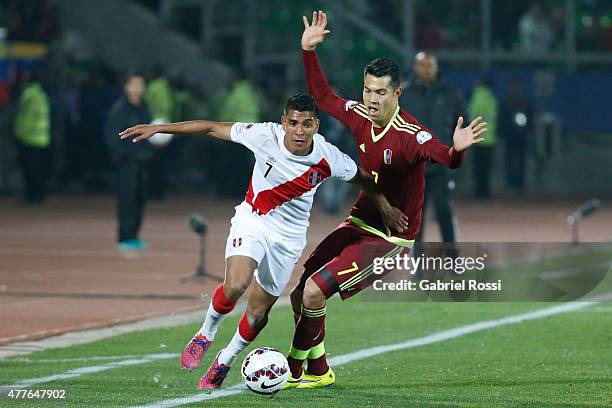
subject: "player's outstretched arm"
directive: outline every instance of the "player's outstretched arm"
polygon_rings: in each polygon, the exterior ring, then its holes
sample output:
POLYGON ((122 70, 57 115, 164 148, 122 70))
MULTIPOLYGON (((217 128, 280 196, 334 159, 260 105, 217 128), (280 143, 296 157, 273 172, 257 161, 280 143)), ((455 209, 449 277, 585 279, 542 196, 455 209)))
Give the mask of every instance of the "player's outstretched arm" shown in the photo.
POLYGON ((467 149, 473 145, 485 140, 481 137, 489 130, 486 128, 487 122, 482 122, 482 117, 480 116, 475 119, 466 127, 462 129, 463 121, 463 117, 459 117, 457 123, 453 136, 454 148, 457 152, 461 152, 467 149))
POLYGON ((345 99, 335 94, 328 82, 319 63, 315 50, 318 45, 322 43, 330 31, 326 29, 327 23, 327 16, 322 10, 313 12, 312 22, 309 22, 307 17, 303 16, 303 22, 305 27, 301 41, 302 54, 307 84, 309 91, 313 96, 319 106, 320 110, 334 117, 347 126, 352 128, 354 120, 352 117, 358 115, 348 111, 345 99))
POLYGON ((301 42, 302 50, 311 51, 315 50, 317 45, 321 44, 324 40, 326 35, 330 33, 330 31, 326 30, 327 22, 327 17, 325 12, 320 10, 313 12, 312 22, 309 22, 306 16, 303 16, 303 20, 305 28, 302 37, 301 42))
POLYGON ((361 168, 359 168, 356 174, 349 182, 359 185, 362 189, 374 203, 381 215, 383 222, 385 225, 387 235, 391 235, 390 227, 399 232, 405 231, 408 227, 408 217, 400 210, 392 206, 387 199, 384 194, 381 193, 380 188, 375 182, 372 176, 367 172, 361 168))
POLYGON ((143 124, 128 128, 118 134, 123 139, 133 138, 132 142, 138 142, 149 138, 156 133, 187 134, 190 135, 208 135, 225 140, 230 140, 230 133, 233 122, 219 122, 202 120, 181 122, 166 124, 143 124))

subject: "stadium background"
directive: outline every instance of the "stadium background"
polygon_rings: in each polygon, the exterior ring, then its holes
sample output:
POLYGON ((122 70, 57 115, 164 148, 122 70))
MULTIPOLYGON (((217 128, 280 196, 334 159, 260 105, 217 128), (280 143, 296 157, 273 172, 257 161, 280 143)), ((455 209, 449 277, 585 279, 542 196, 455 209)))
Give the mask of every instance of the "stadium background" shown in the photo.
MULTIPOLYGON (((492 200, 480 201, 472 197, 473 184, 470 158, 458 173, 456 203, 462 241, 509 242, 566 242, 571 236, 565 219, 585 200, 598 196, 603 208, 581 224, 581 240, 593 242, 612 241, 612 210, 608 207, 612 193, 612 121, 610 115, 612 80, 612 3, 607 1, 553 0, 541 2, 555 37, 546 53, 523 51, 517 23, 532 5, 531 1, 454 0, 424 1, 284 1, 112 0, 91 2, 28 0, 0 0, 0 345, 8 356, 38 349, 35 340, 67 332, 90 329, 205 308, 215 282, 180 282, 197 264, 198 240, 183 222, 187 214, 198 211, 209 220, 206 267, 213 274, 222 276, 224 244, 234 206, 240 201, 249 173, 248 155, 222 157, 223 148, 207 140, 175 139, 162 153, 163 168, 146 209, 142 237, 152 245, 150 251, 130 256, 114 250, 115 229, 112 167, 102 140, 102 130, 109 107, 121 92, 117 81, 123 69, 139 68, 150 74, 159 65, 175 91, 189 94, 189 108, 174 119, 218 118, 228 88, 237 76, 245 78, 256 91, 261 106, 260 120, 277 120, 285 97, 305 88, 299 49, 302 17, 318 7, 329 11, 331 35, 320 51, 323 66, 334 87, 344 96, 359 99, 363 65, 378 55, 398 60, 407 74, 415 51, 429 48, 438 56, 443 74, 469 99, 476 80, 488 78, 499 101, 505 99, 509 79, 522 78, 535 107, 537 124, 531 137, 524 189, 510 189, 504 177, 504 143, 496 145, 492 200), (18 199, 22 184, 12 129, 23 71, 33 68, 45 73, 44 87, 51 101, 52 127, 47 202, 38 206, 23 206, 18 199)), ((339 212, 330 215, 316 202, 306 254, 349 209, 355 191, 342 201, 339 212)), ((436 224, 429 222, 427 233, 429 241, 439 239, 436 224)))

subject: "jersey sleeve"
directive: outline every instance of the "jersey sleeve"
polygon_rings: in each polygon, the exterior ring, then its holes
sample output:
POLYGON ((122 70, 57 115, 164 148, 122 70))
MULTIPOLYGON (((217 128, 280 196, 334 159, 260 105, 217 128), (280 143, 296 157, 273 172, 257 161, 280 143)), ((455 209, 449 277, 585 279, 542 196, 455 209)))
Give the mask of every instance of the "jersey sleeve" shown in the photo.
POLYGON ((449 168, 454 169, 460 167, 464 160, 464 153, 455 151, 454 147, 450 147, 440 140, 432 131, 420 124, 417 125, 422 128, 416 134, 413 139, 406 139, 406 143, 404 149, 404 153, 407 159, 412 162, 426 161, 430 161, 449 168))
POLYGON ((344 181, 349 181, 354 178, 358 170, 357 165, 349 156, 341 151, 331 143, 327 143, 329 152, 327 155, 327 159, 329 162, 331 170, 331 177, 337 177, 344 181))
POLYGON ((364 115, 354 111, 359 102, 347 100, 335 94, 326 79, 318 60, 316 52, 303 50, 303 59, 308 89, 315 99, 320 110, 334 117, 344 124, 352 129, 362 120, 364 115))
POLYGON ((272 123, 249 123, 237 122, 232 125, 230 132, 230 137, 233 142, 241 144, 255 152, 269 134, 273 134, 272 123))

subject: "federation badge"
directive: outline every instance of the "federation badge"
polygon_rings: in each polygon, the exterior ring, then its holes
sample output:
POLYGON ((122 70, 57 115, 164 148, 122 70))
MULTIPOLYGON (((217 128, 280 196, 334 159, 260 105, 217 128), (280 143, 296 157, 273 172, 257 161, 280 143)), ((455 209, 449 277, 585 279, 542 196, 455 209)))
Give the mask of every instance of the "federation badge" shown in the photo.
POLYGON ((384 150, 384 163, 388 165, 391 164, 392 154, 392 150, 388 148, 384 150))
POLYGON ((344 110, 347 111, 350 109, 353 109, 356 105, 357 107, 358 103, 357 101, 349 100, 345 102, 344 106, 344 110))
POLYGON ((309 173, 309 182, 312 186, 316 186, 319 182, 321 182, 322 177, 320 173, 318 171, 314 171, 309 173))
POLYGON ((425 131, 421 131, 417 133, 416 138, 416 139, 419 144, 423 144, 428 141, 432 139, 432 135, 429 132, 425 131))

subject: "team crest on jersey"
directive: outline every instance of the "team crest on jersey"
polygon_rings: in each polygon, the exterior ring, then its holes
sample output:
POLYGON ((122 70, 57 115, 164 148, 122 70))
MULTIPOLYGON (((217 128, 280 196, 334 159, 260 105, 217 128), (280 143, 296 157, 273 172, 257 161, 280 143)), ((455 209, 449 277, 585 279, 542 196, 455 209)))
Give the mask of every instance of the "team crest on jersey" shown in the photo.
POLYGON ((309 173, 309 182, 312 186, 316 186, 317 184, 321 182, 322 178, 322 174, 317 171, 313 171, 309 173))
POLYGON ((241 237, 239 238, 234 238, 233 241, 233 247, 238 247, 242 245, 242 239, 241 237))
POLYGON ((253 123, 250 123, 246 125, 245 129, 250 129, 253 125, 253 123))
POLYGON ((416 138, 416 139, 419 144, 423 144, 428 141, 432 139, 432 135, 429 132, 425 131, 421 131, 417 133, 416 138))
POLYGON ((384 163, 388 165, 391 164, 392 154, 392 150, 388 148, 384 150, 384 163))
POLYGON ((352 109, 359 104, 359 102, 352 100, 348 100, 350 101, 345 102, 344 107, 345 111, 347 111, 350 109, 352 109))

